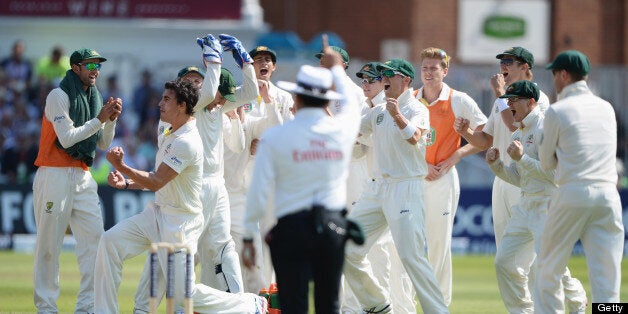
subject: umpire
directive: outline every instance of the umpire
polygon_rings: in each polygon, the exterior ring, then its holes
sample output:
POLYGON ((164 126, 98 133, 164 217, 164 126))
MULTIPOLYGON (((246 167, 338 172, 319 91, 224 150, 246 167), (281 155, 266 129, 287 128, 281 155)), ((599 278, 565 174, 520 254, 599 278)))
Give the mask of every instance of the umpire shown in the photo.
POLYGON ((358 132, 360 113, 353 97, 347 97, 348 87, 345 83, 342 57, 325 44, 321 63, 322 67, 302 66, 298 73, 296 83, 278 82, 279 87, 295 94, 296 119, 270 129, 264 133, 258 147, 253 176, 248 195, 245 222, 246 231, 243 248, 243 260, 246 267, 253 267, 255 250, 251 242, 252 236, 258 229, 258 222, 264 213, 269 195, 273 192, 275 215, 279 221, 265 238, 269 245, 278 285, 283 314, 307 313, 309 280, 313 279, 315 287, 315 307, 317 313, 339 313, 339 292, 344 256, 345 241, 349 233, 344 215, 346 203, 346 182, 352 149, 358 132), (326 111, 330 100, 340 100, 341 111, 332 118, 326 111), (336 91, 330 90, 333 82, 336 91))

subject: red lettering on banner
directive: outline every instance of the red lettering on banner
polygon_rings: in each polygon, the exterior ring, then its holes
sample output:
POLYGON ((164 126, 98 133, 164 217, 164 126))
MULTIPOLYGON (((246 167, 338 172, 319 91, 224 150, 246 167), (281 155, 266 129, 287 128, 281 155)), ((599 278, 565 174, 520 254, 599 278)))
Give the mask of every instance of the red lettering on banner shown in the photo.
POLYGON ((240 19, 241 0, 220 1, 216 0, 205 1, 201 0, 10 0, 8 1, 0 1, 0 16, 39 16, 62 17, 78 17, 127 18, 165 18, 188 19, 240 19), (211 10, 206 9, 211 2, 211 10))

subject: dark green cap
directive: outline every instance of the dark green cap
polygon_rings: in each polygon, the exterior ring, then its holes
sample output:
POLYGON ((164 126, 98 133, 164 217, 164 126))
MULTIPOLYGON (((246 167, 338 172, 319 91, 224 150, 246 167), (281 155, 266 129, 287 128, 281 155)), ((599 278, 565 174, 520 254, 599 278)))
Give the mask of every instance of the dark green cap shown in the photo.
POLYGON ((411 63, 403 59, 392 59, 387 61, 376 68, 381 72, 384 70, 390 70, 398 72, 414 80, 415 72, 413 67, 411 63))
POLYGON ((204 78, 205 76, 205 71, 195 66, 189 66, 184 68, 179 71, 177 77, 180 78, 181 78, 187 74, 193 72, 197 73, 202 77, 204 78))
POLYGON ((250 51, 249 54, 252 57, 250 58, 254 58, 257 54, 262 53, 266 53, 270 54, 271 58, 273 63, 276 63, 277 59, 276 53, 272 50, 265 46, 257 46, 257 47, 250 51))
POLYGON ((506 50, 502 53, 497 55, 496 57, 497 59, 501 59, 505 57, 506 56, 513 56, 519 59, 528 64, 530 68, 532 68, 534 64, 534 58, 531 52, 526 49, 522 47, 516 46, 517 47, 512 47, 506 50))
POLYGON ((564 51, 557 55, 553 62, 547 65, 546 68, 551 70, 555 69, 560 70, 565 70, 583 75, 587 75, 590 70, 590 64, 589 60, 586 55, 576 50, 568 50, 564 51))
POLYGON ((231 72, 224 68, 221 68, 221 73, 219 81, 219 85, 218 90, 223 97, 229 101, 234 102, 236 101, 235 98, 236 82, 231 72))
POLYGON ((540 96, 540 92, 538 86, 534 83, 530 81, 526 80, 521 80, 513 83, 506 89, 506 93, 498 98, 508 98, 515 97, 532 98, 537 102, 540 96))
MULTIPOLYGON (((331 49, 339 53, 341 56, 345 64, 346 63, 348 66, 349 62, 349 54, 342 48, 335 46, 330 46, 331 49)), ((315 57, 319 59, 322 57, 323 54, 322 50, 321 52, 316 54, 315 57)))
POLYGON ((381 76, 381 74, 377 67, 382 65, 382 63, 378 62, 370 62, 364 65, 363 65, 360 71, 356 73, 357 78, 362 78, 366 75, 368 77, 373 77, 373 78, 381 76))
POLYGON ((83 60, 92 59, 99 59, 101 63, 102 62, 106 61, 107 59, 103 57, 97 52, 94 50, 85 48, 81 48, 80 50, 74 51, 70 57, 70 63, 73 64, 77 64, 83 61, 83 60))

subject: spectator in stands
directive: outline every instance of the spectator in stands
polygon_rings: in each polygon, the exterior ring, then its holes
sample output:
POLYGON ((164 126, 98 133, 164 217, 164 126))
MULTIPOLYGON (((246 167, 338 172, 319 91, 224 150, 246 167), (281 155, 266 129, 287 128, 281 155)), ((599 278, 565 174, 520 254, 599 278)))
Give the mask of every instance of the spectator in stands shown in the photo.
POLYGON ((63 47, 59 45, 55 45, 52 49, 50 55, 40 58, 37 63, 35 70, 38 80, 38 84, 51 84, 52 87, 57 87, 62 78, 65 76, 66 71, 70 69, 69 57, 65 56, 63 47))
POLYGON ((7 57, 0 62, 0 67, 3 68, 8 76, 8 86, 12 93, 13 98, 18 97, 22 97, 30 88, 30 84, 32 76, 32 65, 28 60, 24 58, 25 44, 22 40, 16 40, 13 46, 11 55, 7 57))

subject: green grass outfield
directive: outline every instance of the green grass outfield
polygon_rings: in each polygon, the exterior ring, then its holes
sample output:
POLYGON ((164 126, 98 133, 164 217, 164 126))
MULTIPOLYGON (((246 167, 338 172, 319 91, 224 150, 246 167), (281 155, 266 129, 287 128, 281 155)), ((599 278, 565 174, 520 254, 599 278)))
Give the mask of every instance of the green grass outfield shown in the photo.
MULTIPOLYGON (((493 256, 470 255, 466 256, 454 255, 453 260, 454 266, 453 299, 450 309, 452 313, 505 313, 505 309, 501 301, 497 286, 493 264, 493 256)), ((33 296, 32 268, 33 260, 32 255, 7 251, 0 251, 0 313, 34 313, 33 296)), ((61 256, 60 284, 61 288, 61 295, 58 301, 60 313, 73 313, 74 304, 79 285, 79 275, 75 255, 69 252, 64 252, 61 256)), ((141 255, 126 262, 124 266, 123 279, 119 292, 119 302, 122 313, 132 313, 134 292, 143 266, 145 256, 141 255)), ((579 256, 571 258, 569 266, 573 275, 582 281, 590 299, 590 286, 584 258, 579 256)), ((622 261, 622 280, 621 299, 624 303, 628 301, 628 285, 626 279, 628 275, 628 265, 622 261)), ((591 313, 590 306, 586 313, 591 313)))

